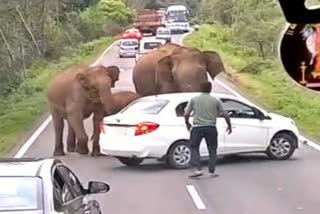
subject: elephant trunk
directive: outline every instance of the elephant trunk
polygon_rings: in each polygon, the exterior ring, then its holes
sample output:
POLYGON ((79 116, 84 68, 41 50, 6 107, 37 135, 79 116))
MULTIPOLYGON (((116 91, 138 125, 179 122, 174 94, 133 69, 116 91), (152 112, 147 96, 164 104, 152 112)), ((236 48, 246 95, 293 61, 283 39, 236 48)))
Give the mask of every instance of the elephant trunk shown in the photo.
POLYGON ((114 102, 111 91, 110 87, 106 88, 104 88, 99 90, 99 93, 100 101, 104 109, 106 115, 107 114, 112 114, 112 113, 114 110, 114 102))

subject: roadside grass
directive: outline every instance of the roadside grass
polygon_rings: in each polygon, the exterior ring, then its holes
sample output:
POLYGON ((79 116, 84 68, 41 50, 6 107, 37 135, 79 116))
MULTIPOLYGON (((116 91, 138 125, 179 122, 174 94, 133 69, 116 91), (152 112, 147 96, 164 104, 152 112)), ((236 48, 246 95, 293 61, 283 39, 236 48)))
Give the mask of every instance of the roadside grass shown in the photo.
POLYGON ((192 34, 185 39, 185 45, 192 46, 202 49, 213 50, 219 53, 228 69, 228 75, 235 83, 236 88, 250 99, 258 103, 267 110, 293 118, 297 124, 301 132, 305 134, 312 139, 320 142, 320 134, 319 130, 320 124, 320 94, 302 88, 292 81, 290 77, 285 72, 277 58, 267 60, 263 60, 255 55, 254 51, 238 44, 231 38, 230 30, 226 27, 215 25, 202 25, 200 30, 192 34))
POLYGON ((107 46, 108 47, 115 39, 111 37, 106 37, 78 46, 77 48, 68 50, 59 60, 54 62, 40 61, 34 64, 27 72, 27 77, 16 91, 4 100, 0 100, 0 157, 9 152, 21 139, 25 132, 31 129, 42 114, 43 115, 47 110, 47 106, 45 94, 45 88, 50 79, 60 72, 61 72, 73 64, 90 64, 94 62, 98 56, 100 56, 107 46))

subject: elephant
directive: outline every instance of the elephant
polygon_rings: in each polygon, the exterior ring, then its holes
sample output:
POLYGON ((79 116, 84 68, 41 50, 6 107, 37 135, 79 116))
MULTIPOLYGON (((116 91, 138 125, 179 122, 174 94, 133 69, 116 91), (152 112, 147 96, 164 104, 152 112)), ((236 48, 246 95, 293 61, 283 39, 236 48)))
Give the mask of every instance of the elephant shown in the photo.
POLYGON ((222 72, 225 72, 225 68, 223 63, 218 53, 211 51, 201 51, 197 49, 193 48, 186 50, 180 51, 176 51, 171 54, 164 57, 159 60, 157 64, 155 70, 157 94, 166 93, 191 92, 201 92, 200 86, 203 81, 208 81, 207 72, 213 81, 217 75, 222 72))
POLYGON ((161 46, 156 50, 151 52, 140 59, 134 68, 133 73, 133 82, 135 86, 136 92, 143 96, 165 93, 182 92, 195 92, 200 91, 200 86, 201 82, 207 80, 207 71, 213 80, 220 72, 225 72, 224 66, 219 54, 213 51, 201 51, 197 48, 180 46, 175 44, 170 43, 161 46))
POLYGON ((140 58, 138 62, 136 64, 133 70, 132 78, 135 88, 136 92, 143 96, 153 95, 156 94, 157 90, 155 82, 155 69, 157 64, 160 59, 171 54, 175 52, 181 51, 187 49, 184 47, 176 44, 170 43, 166 43, 168 44, 160 45, 157 49, 152 51, 140 58))
POLYGON ((137 93, 129 91, 119 91, 121 92, 117 92, 113 94, 112 94, 114 105, 113 111, 112 114, 115 114, 119 112, 124 108, 130 104, 132 102, 142 97, 137 93))
MULTIPOLYGON (((132 102, 140 98, 141 97, 139 94, 129 91, 121 91, 112 94, 113 101, 114 105, 113 110, 111 113, 104 112, 104 116, 109 116, 115 114, 119 112, 127 106, 132 102)), ((100 124, 99 120, 101 121, 103 120, 103 116, 102 118, 98 119, 94 125, 94 131, 92 136, 91 139, 95 143, 99 144, 100 124)))
MULTIPOLYGON (((49 82, 46 93, 49 107, 52 117, 55 133, 55 141, 54 156, 64 156, 63 136, 64 118, 68 123, 67 152, 73 152, 77 151, 80 154, 88 154, 88 137, 84 128, 83 120, 94 113, 93 121, 94 125, 103 115, 101 112, 113 113, 113 101, 111 93, 111 89, 119 79, 120 69, 116 66, 105 67, 101 65, 89 67, 84 65, 74 65, 61 74, 57 75, 54 79, 49 82)), ((92 147, 92 155, 96 156, 100 154, 99 144, 94 143, 92 147)))

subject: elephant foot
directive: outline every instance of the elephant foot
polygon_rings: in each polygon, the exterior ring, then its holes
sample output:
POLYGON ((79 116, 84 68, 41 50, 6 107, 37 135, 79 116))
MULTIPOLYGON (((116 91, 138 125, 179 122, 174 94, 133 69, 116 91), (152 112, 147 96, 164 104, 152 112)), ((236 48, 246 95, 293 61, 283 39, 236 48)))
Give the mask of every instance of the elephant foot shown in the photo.
POLYGON ((65 154, 63 150, 61 149, 56 149, 53 154, 55 156, 64 156, 65 154))
POLYGON ((74 153, 76 150, 75 146, 67 146, 67 151, 71 153, 74 153))
POLYGON ((82 146, 81 148, 81 146, 77 146, 76 148, 76 152, 82 155, 87 155, 89 152, 88 148, 86 146, 82 146))
POLYGON ((93 150, 91 154, 91 156, 96 157, 103 156, 107 156, 101 153, 101 152, 97 150, 93 150))

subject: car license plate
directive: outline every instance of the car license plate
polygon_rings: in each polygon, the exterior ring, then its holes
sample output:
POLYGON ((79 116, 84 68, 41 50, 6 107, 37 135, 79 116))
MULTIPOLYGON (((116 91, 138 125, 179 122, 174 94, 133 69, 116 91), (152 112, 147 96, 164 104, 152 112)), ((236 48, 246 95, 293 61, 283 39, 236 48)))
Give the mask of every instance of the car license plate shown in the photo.
POLYGON ((110 128, 106 129, 106 133, 114 136, 133 136, 134 132, 134 129, 133 128, 125 127, 108 127, 110 128))

